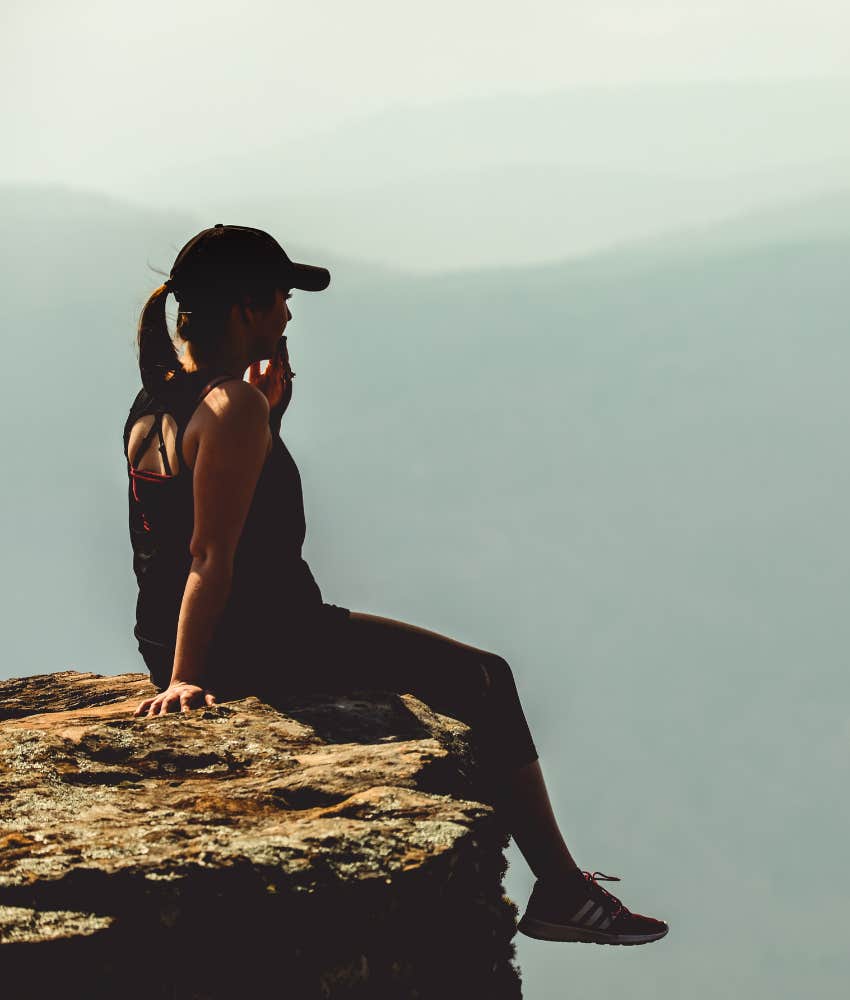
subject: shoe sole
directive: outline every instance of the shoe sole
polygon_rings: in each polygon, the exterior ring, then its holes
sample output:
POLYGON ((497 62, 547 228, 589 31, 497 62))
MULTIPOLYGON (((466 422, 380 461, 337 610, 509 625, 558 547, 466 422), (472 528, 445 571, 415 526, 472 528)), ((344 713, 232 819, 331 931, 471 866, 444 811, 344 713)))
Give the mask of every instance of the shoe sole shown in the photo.
POLYGON ((656 941, 664 937, 670 928, 655 933, 634 935, 620 934, 611 934, 574 927, 567 925, 555 924, 531 918, 522 917, 516 928, 526 936, 540 940, 566 942, 574 942, 629 946, 639 945, 656 941))

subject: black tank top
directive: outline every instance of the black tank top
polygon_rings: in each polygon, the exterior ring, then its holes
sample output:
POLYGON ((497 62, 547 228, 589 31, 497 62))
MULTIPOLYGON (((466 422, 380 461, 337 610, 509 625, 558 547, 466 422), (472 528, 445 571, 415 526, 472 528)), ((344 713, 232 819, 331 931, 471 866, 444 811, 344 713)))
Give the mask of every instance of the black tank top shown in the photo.
MULTIPOLYGON (((153 394, 142 388, 132 405, 124 430, 124 451, 127 458, 130 538, 133 550, 133 566, 139 587, 134 634, 138 639, 174 649, 180 604, 191 564, 189 546, 195 517, 191 470, 184 466, 182 448, 185 429, 196 407, 211 389, 234 376, 225 375, 210 379, 209 372, 177 372, 168 373, 153 394), (156 434, 167 474, 135 469, 135 459, 145 454, 156 434), (176 447, 179 469, 171 470, 162 434, 162 415, 171 414, 177 425, 176 447), (130 430, 140 418, 153 414, 155 421, 133 457, 128 454, 130 430)), ((211 651, 227 658, 248 653, 246 646, 261 636, 267 643, 271 626, 278 635, 301 633, 322 607, 322 595, 301 552, 306 530, 301 481, 295 462, 279 436, 273 434, 273 446, 263 466, 235 555, 232 589, 211 644, 211 651)))

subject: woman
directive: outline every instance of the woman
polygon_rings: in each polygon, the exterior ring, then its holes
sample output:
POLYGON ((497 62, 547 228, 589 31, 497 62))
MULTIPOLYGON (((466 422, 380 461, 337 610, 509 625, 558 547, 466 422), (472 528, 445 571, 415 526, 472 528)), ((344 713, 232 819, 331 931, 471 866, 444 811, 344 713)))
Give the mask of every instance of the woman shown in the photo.
POLYGON ((411 692, 436 709, 469 723, 482 761, 497 781, 496 805, 538 880, 519 928, 529 936, 549 940, 642 945, 667 933, 664 922, 632 913, 598 883, 611 877, 580 870, 571 856, 553 815, 537 756, 508 664, 499 656, 407 624, 326 604, 301 553, 306 528, 298 469, 278 433, 293 387, 284 331, 292 316, 286 303, 293 288, 319 292, 330 284, 327 269, 292 262, 274 238, 259 230, 219 224, 196 235, 178 254, 167 281, 153 293, 143 310, 139 327, 139 361, 143 386, 130 411, 123 434, 129 474, 130 531, 139 590, 135 636, 159 694, 141 703, 135 715, 161 715, 251 693, 268 697, 297 688, 370 688, 411 692), (169 292, 179 301, 178 334, 187 347, 179 358, 166 324, 165 303, 169 292), (272 359, 262 374, 259 361, 272 359))

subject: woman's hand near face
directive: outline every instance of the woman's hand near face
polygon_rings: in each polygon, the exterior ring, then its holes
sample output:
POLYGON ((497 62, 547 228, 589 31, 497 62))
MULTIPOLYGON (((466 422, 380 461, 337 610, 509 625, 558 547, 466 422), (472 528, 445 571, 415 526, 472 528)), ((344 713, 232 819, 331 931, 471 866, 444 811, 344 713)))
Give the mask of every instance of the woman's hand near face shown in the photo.
POLYGON ((291 369, 288 354, 286 336, 281 336, 275 355, 269 362, 265 371, 261 373, 259 361, 252 363, 249 369, 249 382, 261 390, 266 397, 270 406, 269 423, 274 434, 279 433, 282 418, 291 400, 292 394, 292 380, 295 374, 291 369))
POLYGON ((135 717, 146 715, 150 717, 167 714, 171 712, 187 712, 194 708, 215 705, 215 695, 210 691, 194 684, 183 682, 170 684, 169 688, 155 696, 142 702, 134 712, 135 717))

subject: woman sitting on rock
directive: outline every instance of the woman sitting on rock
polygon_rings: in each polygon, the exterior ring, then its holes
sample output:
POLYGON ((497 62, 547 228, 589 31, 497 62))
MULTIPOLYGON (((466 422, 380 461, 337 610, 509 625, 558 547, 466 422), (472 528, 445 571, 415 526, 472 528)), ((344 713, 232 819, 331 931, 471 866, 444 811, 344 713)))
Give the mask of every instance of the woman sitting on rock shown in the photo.
POLYGON ((553 814, 536 752, 508 663, 497 655, 408 624, 326 604, 301 553, 306 530, 298 469, 278 432, 292 395, 292 376, 283 332, 292 317, 287 302, 293 288, 320 292, 331 280, 326 269, 292 262, 274 238, 259 230, 219 224, 196 235, 178 254, 167 281, 153 292, 141 315, 138 339, 142 388, 133 404, 123 432, 129 474, 130 530, 139 589, 135 635, 158 694, 140 705, 135 714, 152 716, 252 694, 269 699, 292 690, 368 689, 410 692, 436 710, 469 723, 480 760, 494 780, 496 806, 538 880, 519 927, 526 935, 549 940, 641 945, 667 933, 665 922, 632 913, 598 883, 610 877, 580 870, 572 858, 553 814), (187 349, 179 358, 166 324, 165 303, 170 292, 179 304, 177 332, 187 349), (262 373, 260 361, 272 359, 262 373))

